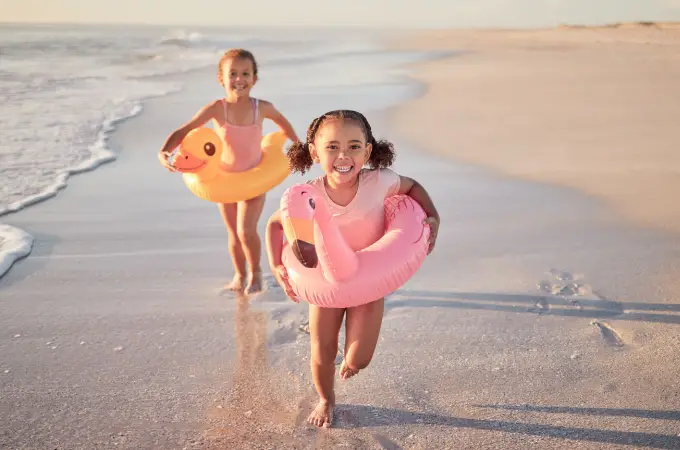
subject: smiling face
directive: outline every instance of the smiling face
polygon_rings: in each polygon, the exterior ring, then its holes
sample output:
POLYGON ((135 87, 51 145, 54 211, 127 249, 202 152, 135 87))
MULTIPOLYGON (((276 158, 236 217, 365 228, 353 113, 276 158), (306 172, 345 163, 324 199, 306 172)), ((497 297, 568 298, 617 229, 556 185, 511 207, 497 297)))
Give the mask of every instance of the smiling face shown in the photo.
POLYGON ((351 184, 357 180, 359 172, 369 159, 372 148, 371 144, 366 142, 364 130, 356 121, 345 119, 326 119, 318 130, 310 147, 311 154, 314 161, 319 164, 326 175, 329 183, 336 186, 351 184))
POLYGON ((257 75, 255 75, 255 70, 253 62, 249 58, 233 57, 225 60, 222 64, 222 79, 227 95, 231 95, 237 97, 245 97, 249 96, 251 90, 257 80, 257 75))

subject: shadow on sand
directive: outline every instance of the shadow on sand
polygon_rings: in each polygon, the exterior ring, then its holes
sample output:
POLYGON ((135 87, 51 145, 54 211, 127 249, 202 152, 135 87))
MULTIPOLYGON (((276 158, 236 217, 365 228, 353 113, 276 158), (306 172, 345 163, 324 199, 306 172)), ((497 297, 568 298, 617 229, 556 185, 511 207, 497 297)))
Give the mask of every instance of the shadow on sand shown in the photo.
POLYGON ((680 315, 656 313, 650 311, 680 312, 680 304, 661 304, 637 302, 621 302, 609 300, 605 298, 597 299, 587 299, 580 297, 572 297, 570 301, 561 297, 546 295, 455 292, 407 290, 398 290, 392 296, 405 297, 409 298, 388 298, 385 304, 386 310, 403 307, 440 307, 466 309, 477 309, 506 312, 591 318, 608 318, 618 320, 680 324, 680 315), (540 303, 546 307, 537 308, 540 303), (551 306, 564 306, 559 308, 555 308, 551 306))
POLYGON ((591 408, 577 407, 555 406, 517 405, 472 405, 476 407, 528 412, 540 412, 562 414, 579 414, 597 416, 631 417, 653 419, 680 421, 680 411, 666 410, 654 410, 606 408, 591 408))
MULTIPOLYGON (((414 424, 423 425, 431 425, 494 431, 569 440, 626 445, 641 446, 664 449, 680 449, 680 436, 667 435, 652 433, 605 430, 517 422, 498 420, 487 420, 463 418, 362 405, 339 405, 336 417, 335 427, 342 429, 355 429, 372 427, 401 426, 414 424)), ((649 418, 663 411, 636 411, 643 414, 647 412, 649 418)), ((387 442, 389 448, 400 448, 392 442, 387 442)), ((614 412, 627 410, 609 410, 614 412)), ((668 412, 677 416, 677 412, 668 412)))

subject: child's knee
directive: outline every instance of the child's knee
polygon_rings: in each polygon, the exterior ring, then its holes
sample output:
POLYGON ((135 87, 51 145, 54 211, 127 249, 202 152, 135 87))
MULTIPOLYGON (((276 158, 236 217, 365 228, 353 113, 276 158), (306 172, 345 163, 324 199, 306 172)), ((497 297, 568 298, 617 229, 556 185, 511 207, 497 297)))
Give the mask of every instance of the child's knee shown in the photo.
POLYGON ((241 247, 242 243, 241 239, 239 237, 236 233, 230 233, 228 234, 229 246, 232 247, 241 247))
POLYGON ((351 354, 346 356, 345 363, 348 366, 352 369, 357 370, 362 370, 368 367, 372 359, 372 355, 366 356, 356 356, 351 354))
POLYGON ((326 365, 335 364, 335 361, 338 349, 338 344, 337 340, 328 342, 324 342, 313 339, 311 343, 311 359, 313 364, 326 365))
POLYGON ((252 242, 254 240, 259 238, 256 228, 240 227, 237 232, 237 236, 240 241, 244 243, 252 242))

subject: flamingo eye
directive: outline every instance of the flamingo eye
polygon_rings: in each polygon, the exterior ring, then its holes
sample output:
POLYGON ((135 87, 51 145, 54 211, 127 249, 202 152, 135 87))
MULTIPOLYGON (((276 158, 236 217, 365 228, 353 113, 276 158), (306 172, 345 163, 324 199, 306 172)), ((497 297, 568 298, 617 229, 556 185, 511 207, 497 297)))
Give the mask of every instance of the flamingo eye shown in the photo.
POLYGON ((309 200, 309 204, 313 211, 315 208, 315 202, 313 198, 310 198, 309 200))

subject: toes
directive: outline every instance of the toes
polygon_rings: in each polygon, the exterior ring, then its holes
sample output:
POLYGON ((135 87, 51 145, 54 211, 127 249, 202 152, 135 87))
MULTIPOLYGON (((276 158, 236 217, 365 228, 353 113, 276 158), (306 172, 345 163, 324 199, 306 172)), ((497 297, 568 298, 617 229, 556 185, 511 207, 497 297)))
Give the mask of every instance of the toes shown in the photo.
POLYGON ((239 278, 240 277, 235 277, 231 282, 226 285, 225 284, 225 289, 233 291, 242 291, 244 290, 244 286, 243 279, 239 278))
POLYGON ((308 423, 317 427, 329 427, 330 425, 330 419, 326 416, 310 416, 308 419, 308 423))
POLYGON ((319 417, 314 415, 310 415, 307 421, 310 424, 317 427, 321 426, 321 422, 319 417))
POLYGON ((347 363, 343 360, 339 373, 340 378, 344 380, 346 380, 350 378, 355 375, 356 375, 357 372, 356 372, 346 364, 347 363))

